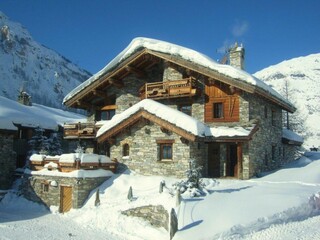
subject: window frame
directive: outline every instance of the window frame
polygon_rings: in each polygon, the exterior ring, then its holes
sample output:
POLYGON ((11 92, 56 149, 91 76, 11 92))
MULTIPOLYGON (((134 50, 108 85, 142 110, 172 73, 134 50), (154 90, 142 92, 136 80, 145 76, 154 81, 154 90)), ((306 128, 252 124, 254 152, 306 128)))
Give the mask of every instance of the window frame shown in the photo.
POLYGON ((159 155, 158 154, 159 158, 158 161, 173 161, 173 145, 175 141, 176 140, 170 139, 166 139, 164 140, 158 140, 156 141, 158 145, 159 155), (164 152, 169 150, 169 154, 168 156, 168 152, 164 152), (165 149, 168 148, 170 149, 165 149))
POLYGON ((213 119, 222 119, 226 118, 223 116, 225 115, 224 112, 224 102, 222 101, 216 101, 218 102, 213 102, 212 111, 212 115, 213 119), (218 108, 215 107, 218 106, 218 108), (217 110, 219 111, 216 111, 217 110), (219 115, 216 115, 217 114, 219 115))
POLYGON ((276 126, 276 124, 277 126, 276 121, 277 123, 276 118, 277 120, 276 115, 277 115, 275 110, 273 108, 271 111, 271 122, 272 126, 276 126))
POLYGON ((130 155, 130 147, 128 143, 126 143, 122 145, 122 156, 125 157, 129 157, 130 155))

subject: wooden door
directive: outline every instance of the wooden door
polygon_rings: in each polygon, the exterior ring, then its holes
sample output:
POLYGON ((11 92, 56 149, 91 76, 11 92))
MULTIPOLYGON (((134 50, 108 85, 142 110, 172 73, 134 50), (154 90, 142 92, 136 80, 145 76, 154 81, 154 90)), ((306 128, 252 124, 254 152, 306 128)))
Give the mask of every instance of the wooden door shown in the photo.
POLYGON ((208 176, 211 177, 220 177, 220 144, 216 143, 209 143, 208 146, 208 176))
POLYGON ((72 207, 72 187, 70 186, 61 186, 60 191, 60 212, 65 213, 63 212, 68 212, 72 207))

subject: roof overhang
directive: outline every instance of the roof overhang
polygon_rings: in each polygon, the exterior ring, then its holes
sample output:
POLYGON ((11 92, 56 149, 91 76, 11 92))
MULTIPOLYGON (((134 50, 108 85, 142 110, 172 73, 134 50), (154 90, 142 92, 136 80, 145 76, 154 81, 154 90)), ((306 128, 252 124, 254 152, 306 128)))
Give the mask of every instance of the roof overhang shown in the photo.
POLYGON ((292 113, 297 109, 294 106, 279 97, 275 96, 263 88, 245 81, 239 78, 239 79, 229 76, 213 69, 194 62, 189 61, 180 56, 149 49, 145 47, 141 47, 129 54, 126 58, 117 60, 117 57, 110 62, 105 68, 101 70, 101 74, 97 73, 79 86, 76 91, 71 97, 65 98, 64 103, 66 106, 79 108, 80 107, 88 109, 95 107, 94 104, 87 103, 83 100, 92 96, 101 96, 106 88, 112 85, 120 87, 122 86, 122 78, 131 73, 139 74, 139 68, 135 69, 136 66, 140 66, 144 67, 149 65, 142 65, 146 62, 150 62, 151 65, 161 60, 175 64, 185 68, 195 75, 200 74, 210 79, 214 79, 230 85, 249 93, 254 93, 261 96, 278 105, 283 109, 292 113))
POLYGON ((124 119, 123 121, 113 126, 103 133, 97 137, 97 142, 100 143, 108 140, 124 132, 126 132, 126 129, 130 128, 130 127, 143 119, 147 120, 156 124, 165 129, 173 132, 187 140, 194 142, 194 141, 198 141, 200 137, 193 134, 167 121, 162 119, 151 113, 143 109, 141 109, 132 115, 128 118, 124 119))

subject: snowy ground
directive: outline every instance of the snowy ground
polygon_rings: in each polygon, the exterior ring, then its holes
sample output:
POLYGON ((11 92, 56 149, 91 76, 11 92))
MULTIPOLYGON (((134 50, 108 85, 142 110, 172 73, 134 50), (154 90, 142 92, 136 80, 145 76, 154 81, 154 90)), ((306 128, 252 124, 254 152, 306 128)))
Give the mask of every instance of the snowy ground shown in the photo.
MULTIPOLYGON (((209 186, 207 195, 199 198, 190 198, 184 194, 182 204, 177 209, 179 221, 179 229, 173 240, 188 239, 242 239, 246 240, 281 239, 320 239, 320 206, 314 207, 314 194, 320 193, 320 153, 310 153, 305 157, 285 168, 261 178, 244 181, 227 179, 218 180, 218 184, 208 180, 209 186)), ((154 228, 142 220, 137 218, 124 216, 119 212, 133 207, 151 204, 162 204, 169 210, 175 206, 175 197, 171 196, 170 191, 166 189, 162 194, 158 193, 160 181, 165 180, 168 187, 177 180, 163 177, 145 177, 129 173, 115 175, 99 187, 101 204, 98 208, 94 206, 95 196, 94 192, 82 209, 71 211, 65 214, 58 214, 55 207, 49 211, 45 208, 16 195, 13 190, 6 195, 0 203, 0 239, 60 239, 104 239, 116 240, 170 239, 165 229, 154 228), (127 201, 127 192, 131 185, 133 189, 134 201, 127 201)))

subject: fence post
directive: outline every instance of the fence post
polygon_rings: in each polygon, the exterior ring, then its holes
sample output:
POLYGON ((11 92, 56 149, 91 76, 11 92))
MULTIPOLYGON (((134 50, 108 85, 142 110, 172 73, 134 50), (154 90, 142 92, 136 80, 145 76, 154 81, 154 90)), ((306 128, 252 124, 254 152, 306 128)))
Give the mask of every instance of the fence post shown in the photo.
POLYGON ((178 231, 178 220, 177 215, 174 209, 172 207, 170 215, 170 230, 169 228, 170 234, 170 240, 172 240, 172 239, 177 231, 178 231))

